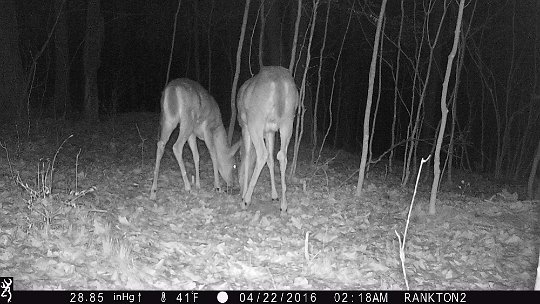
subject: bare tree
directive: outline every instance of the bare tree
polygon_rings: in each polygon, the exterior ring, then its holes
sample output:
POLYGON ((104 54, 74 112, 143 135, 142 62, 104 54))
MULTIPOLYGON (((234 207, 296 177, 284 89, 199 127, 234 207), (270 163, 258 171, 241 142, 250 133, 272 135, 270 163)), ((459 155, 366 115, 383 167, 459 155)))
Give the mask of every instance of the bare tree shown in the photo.
POLYGON ((240 38, 238 43, 238 47, 236 57, 236 67, 231 94, 231 117, 229 125, 228 134, 228 143, 230 144, 232 141, 232 137, 234 132, 234 128, 236 120, 236 94, 240 69, 242 48, 245 35, 246 28, 249 10, 250 0, 246 0, 245 5, 242 25, 240 38))
POLYGON ((311 58, 311 49, 316 21, 317 13, 320 0, 313 0, 313 11, 312 20, 308 45, 306 53, 307 53, 304 72, 303 70, 302 83, 300 89, 300 100, 299 105, 297 108, 295 134, 295 139, 293 153, 293 158, 290 171, 290 178, 294 177, 296 170, 298 159, 298 154, 304 128, 304 115, 306 110, 305 105, 306 88, 306 84, 307 72, 311 58))
POLYGON ((438 134, 434 159, 434 177, 431 190, 429 213, 431 214, 435 214, 435 208, 436 196, 438 189, 440 174, 440 154, 446 123, 448 111, 447 104, 447 99, 448 85, 452 69, 453 60, 456 54, 461 34, 461 27, 465 0, 460 0, 458 15, 455 28, 453 46, 448 58, 444 80, 443 84, 441 100, 440 99, 441 119, 440 128, 438 134))
POLYGON ((290 61, 289 65, 289 69, 293 74, 294 70, 295 62, 297 46, 298 41, 299 29, 300 22, 301 18, 301 14, 302 0, 298 0, 297 11, 296 19, 295 24, 294 34, 291 53, 290 61))
MULTIPOLYGON (((429 19, 435 19, 430 16, 434 6, 440 5, 440 3, 435 3, 431 0, 428 7, 425 11, 425 16, 421 40, 417 49, 416 66, 414 71, 413 88, 416 84, 421 87, 421 91, 416 111, 416 116, 413 122, 412 115, 409 124, 408 137, 410 140, 404 156, 406 160, 403 168, 402 181, 403 186, 407 184, 411 173, 411 163, 414 159, 414 165, 416 165, 416 154, 421 132, 424 122, 424 110, 425 102, 428 96, 429 83, 433 80, 431 75, 436 61, 436 52, 439 48, 438 47, 439 40, 447 10, 449 3, 445 0, 443 6, 443 11, 440 18, 434 39, 430 41, 428 33, 429 29, 429 19), (426 71, 422 82, 420 82, 421 78, 419 65, 421 61, 422 48, 425 37, 430 48, 426 71)), ((412 96, 414 101, 415 95, 412 96)))
MULTIPOLYGON (((401 12, 400 25, 397 44, 395 71, 394 82, 395 80, 394 87, 393 116, 392 122, 391 133, 391 148, 396 144, 396 130, 397 114, 398 92, 399 76, 400 70, 401 48, 401 41, 403 33, 404 15, 404 0, 401 0, 400 5, 401 12)), ((389 162, 388 166, 391 173, 393 168, 394 153, 394 149, 391 149, 389 157, 389 162)))
POLYGON ((373 49, 369 76, 368 92, 364 114, 363 133, 362 152, 356 193, 357 197, 362 195, 362 190, 365 173, 367 158, 369 134, 370 119, 373 89, 378 53, 379 43, 383 21, 387 0, 383 0, 377 22, 377 26, 373 45, 373 49))
POLYGON ((331 5, 331 1, 328 1, 327 6, 325 25, 322 45, 320 49, 319 58, 317 85, 316 94, 313 113, 313 118, 312 141, 312 152, 311 159, 312 163, 315 162, 315 152, 317 148, 317 137, 318 129, 317 116, 319 101, 320 93, 319 95, 321 85, 322 77, 321 73, 323 64, 324 52, 326 44, 328 28, 328 24, 329 16, 331 5))
MULTIPOLYGON (((368 160, 366 164, 367 169, 365 170, 369 172, 369 167, 373 160, 372 157, 373 157, 372 148, 375 130, 378 114, 381 99, 382 81, 382 65, 383 59, 382 55, 384 50, 384 39, 380 39, 380 44, 379 48, 380 50, 379 54, 378 69, 378 76, 377 97, 374 111, 373 112, 373 120, 371 123, 371 130, 369 138, 368 149, 368 160)), ((381 30, 381 34, 384 38, 385 33, 386 19, 384 19, 381 30)))

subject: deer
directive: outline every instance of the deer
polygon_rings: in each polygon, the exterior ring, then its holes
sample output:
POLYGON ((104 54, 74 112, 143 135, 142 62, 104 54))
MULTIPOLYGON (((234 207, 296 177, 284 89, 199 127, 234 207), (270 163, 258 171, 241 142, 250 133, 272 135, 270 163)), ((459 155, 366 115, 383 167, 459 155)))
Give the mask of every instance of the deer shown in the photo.
POLYGON ((209 151, 214 171, 214 188, 221 192, 219 173, 229 188, 233 183, 234 156, 240 145, 240 141, 229 147, 219 108, 214 98, 198 82, 185 78, 171 80, 163 91, 161 99, 160 134, 157 144, 156 159, 152 186, 150 193, 150 199, 156 199, 156 195, 160 164, 166 144, 174 129, 179 126, 178 137, 172 149, 181 171, 185 191, 191 192, 191 186, 188 180, 182 154, 186 140, 191 150, 195 167, 195 188, 200 189, 199 160, 199 154, 196 139, 198 138, 204 141, 209 151))
POLYGON ((281 184, 281 204, 280 208, 282 216, 287 212, 286 187, 285 176, 287 164, 287 151, 293 129, 293 122, 298 104, 299 94, 291 73, 288 69, 276 66, 268 66, 262 68, 260 72, 245 82, 239 90, 237 100, 238 122, 242 130, 243 149, 241 155, 241 164, 239 170, 239 182, 242 199, 242 208, 246 209, 251 202, 253 191, 265 162, 270 170, 271 190, 271 196, 273 201, 278 199, 274 178, 274 146, 275 132, 279 131, 281 143, 277 158, 280 162, 281 184), (253 146, 256 156, 251 155, 253 146))

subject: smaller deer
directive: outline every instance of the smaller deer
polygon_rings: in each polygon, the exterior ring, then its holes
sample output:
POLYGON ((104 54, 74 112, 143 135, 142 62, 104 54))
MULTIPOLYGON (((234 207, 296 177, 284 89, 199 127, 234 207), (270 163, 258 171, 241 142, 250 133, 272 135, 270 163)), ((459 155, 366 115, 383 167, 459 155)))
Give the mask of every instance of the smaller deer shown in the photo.
POLYGON ((173 147, 173 151, 181 171, 185 191, 191 191, 191 186, 188 180, 182 154, 184 145, 187 140, 192 153, 196 171, 195 180, 195 186, 200 189, 199 164, 199 155, 197 147, 196 138, 203 140, 208 148, 213 165, 214 175, 214 188, 220 190, 220 183, 218 172, 225 181, 228 187, 232 185, 233 178, 234 155, 240 145, 240 141, 230 147, 228 143, 219 108, 213 97, 198 83, 189 79, 184 78, 171 81, 165 88, 162 94, 161 101, 160 138, 157 144, 156 160, 152 187, 150 194, 150 199, 156 199, 156 194, 160 163, 165 147, 173 130, 179 125, 178 137, 173 147))

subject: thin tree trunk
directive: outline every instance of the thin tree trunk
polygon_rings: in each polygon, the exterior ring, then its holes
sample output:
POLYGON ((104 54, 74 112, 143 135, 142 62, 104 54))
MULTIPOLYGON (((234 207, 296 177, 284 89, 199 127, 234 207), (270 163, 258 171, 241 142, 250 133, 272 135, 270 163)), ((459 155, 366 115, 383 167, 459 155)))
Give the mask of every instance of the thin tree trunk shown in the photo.
POLYGON ((315 153, 317 146, 317 135, 318 129, 317 131, 318 123, 317 116, 319 100, 319 95, 322 78, 323 55, 326 44, 327 34, 328 30, 328 26, 329 14, 331 6, 331 0, 327 4, 327 8, 325 26, 322 45, 320 49, 319 58, 318 76, 318 80, 316 92, 316 96, 314 106, 313 116, 312 143, 312 153, 311 158, 312 164, 315 160, 315 153))
MULTIPOLYGON (((370 162, 371 164, 373 154, 372 147, 374 136, 377 119, 380 102, 381 93, 382 87, 382 63, 383 59, 381 55, 380 55, 380 59, 378 63, 378 88, 375 109, 373 112, 373 121, 371 124, 371 130, 369 139, 368 150, 368 160, 366 166, 366 172, 369 172, 370 162)), ((380 54, 384 51, 384 39, 380 39, 380 54)), ((382 26, 381 33, 384 38, 385 31, 386 19, 385 19, 382 26)))
POLYGON ((381 6, 379 16, 377 22, 377 26, 374 43, 373 44, 373 50, 370 69, 369 76, 368 92, 364 116, 363 131, 362 152, 356 193, 357 197, 362 195, 362 190, 365 173, 367 158, 369 136, 370 136, 369 132, 371 109, 374 82, 378 52, 380 36, 387 0, 383 0, 381 6))
POLYGON ((447 100, 448 85, 452 69, 453 60, 456 54, 460 36, 464 5, 465 0, 460 0, 459 7, 458 16, 455 29, 453 46, 448 58, 442 91, 442 94, 440 102, 441 114, 441 126, 439 130, 434 158, 434 177, 431 190, 429 212, 431 214, 435 214, 436 210, 435 208, 436 196, 438 189, 440 174, 440 154, 446 123, 448 110, 446 98, 447 100))
POLYGON ((481 81, 481 93, 480 112, 481 130, 480 151, 480 164, 481 172, 483 172, 485 168, 485 154, 486 156, 485 149, 485 125, 484 127, 485 122, 484 118, 485 114, 485 86, 483 81, 481 81))
POLYGON ((447 185, 453 184, 452 172, 453 170, 454 141, 455 132, 457 121, 457 107, 458 93, 460 85, 460 77, 463 64, 465 43, 465 34, 462 38, 462 43, 459 47, 459 51, 457 61, 457 66, 455 76, 455 80, 451 103, 452 109, 452 116, 451 126, 450 137, 447 156, 448 161, 447 172, 447 179, 446 181, 447 185))
MULTIPOLYGON (((416 148, 421 157, 427 157, 432 150, 436 140, 436 132, 435 127, 438 123, 438 101, 441 93, 442 81, 438 68, 444 66, 444 60, 443 51, 445 39, 446 35, 439 35, 442 41, 438 43, 434 43, 430 50, 430 60, 434 62, 432 63, 433 70, 428 74, 430 79, 426 79, 425 86, 425 92, 423 106, 422 110, 424 114, 423 118, 422 129, 419 130, 418 138, 423 140, 416 142, 418 143, 416 148)), ((429 7, 430 12, 427 21, 428 29, 427 27, 428 40, 435 35, 435 31, 445 33, 447 27, 443 25, 448 6, 450 1, 430 0, 429 7), (439 28, 436 26, 440 19, 439 28)), ((426 166, 429 168, 430 161, 426 166)), ((419 158, 415 157, 415 161, 419 158)))
POLYGON ((304 127, 304 115, 306 110, 305 106, 306 86, 307 73, 309 65, 311 58, 311 48, 313 40, 314 29, 315 29, 317 13, 320 0, 314 0, 313 5, 313 14, 309 40, 305 65, 300 92, 300 101, 299 105, 297 109, 297 121, 295 133, 295 139, 293 153, 293 158, 291 166, 290 177, 294 177, 296 170, 297 165, 299 148, 303 133, 304 127))
MULTIPOLYGON (((416 120, 413 120, 415 109, 416 87, 420 77, 420 60, 422 52, 425 26, 425 22, 424 21, 421 41, 419 43, 416 35, 414 35, 415 45, 415 66, 413 75, 411 101, 411 109, 409 113, 409 121, 407 125, 406 143, 403 158, 403 167, 401 181, 401 186, 404 187, 408 182, 410 175, 410 169, 412 156, 415 149, 416 143, 415 139, 416 137, 416 128, 418 128, 418 122, 420 113, 416 112, 416 120)), ((413 27, 416 28, 416 15, 413 13, 413 27)), ((416 11, 416 1, 413 1, 413 11, 416 11)), ((424 99, 420 99, 417 111, 420 111, 421 107, 420 102, 424 99)), ((428 69, 429 71, 429 64, 428 69)))
POLYGON ((231 94, 231 118, 229 123, 228 136, 228 143, 230 144, 232 141, 232 137, 234 132, 234 128, 236 120, 236 94, 241 64, 241 56, 243 43, 245 35, 246 28, 249 10, 250 0, 246 0, 245 5, 242 25, 240 38, 238 43, 238 47, 236 57, 236 67, 231 94))
POLYGON ((261 9, 260 7, 261 12, 260 16, 259 37, 259 70, 260 68, 261 70, 264 65, 264 57, 263 59, 264 50, 263 52, 264 46, 264 38, 265 18, 265 8, 264 1, 266 0, 261 0, 261 9))
POLYGON ((301 15, 302 0, 298 0, 297 13, 295 24, 294 35, 293 41, 289 66, 289 70, 293 73, 294 73, 294 69, 296 56, 297 44, 298 40, 299 28, 300 23, 301 15))
POLYGON ((342 84, 343 68, 344 67, 340 66, 340 76, 338 93, 337 110, 336 116, 338 119, 336 120, 336 124, 334 128, 334 135, 333 148, 336 149, 338 140, 339 128, 341 119, 342 93, 342 84))
MULTIPOLYGON (((397 111, 399 75, 400 69, 401 47, 401 41, 403 29, 404 19, 404 0, 401 0, 400 3, 401 14, 400 25, 397 44, 396 65, 394 92, 393 113, 392 125, 391 130, 391 147, 395 147, 396 137, 396 131, 397 111)), ((389 157, 389 163, 388 167, 390 172, 393 172, 394 149, 391 149, 389 157)))
MULTIPOLYGON (((416 118, 411 135, 412 142, 409 148, 406 165, 407 170, 405 175, 405 179, 401 182, 403 186, 407 183, 410 176, 410 163, 413 159, 416 167, 416 157, 412 158, 413 154, 415 157, 418 150, 418 140, 421 134, 420 130, 424 129, 425 121, 425 115, 422 115, 422 119, 420 120, 421 114, 425 113, 425 103, 428 93, 429 83, 431 80, 431 73, 434 63, 435 52, 438 42, 447 10, 448 4, 445 0, 443 4, 444 7, 440 22, 433 42, 428 41, 430 46, 430 50, 427 69, 423 86, 416 114, 416 118)), ((417 68, 415 72, 420 72, 417 68)), ((434 5, 440 5, 438 2, 434 5)), ((429 15, 424 17, 428 19, 429 15)), ((420 60, 419 56, 416 60, 420 60)))

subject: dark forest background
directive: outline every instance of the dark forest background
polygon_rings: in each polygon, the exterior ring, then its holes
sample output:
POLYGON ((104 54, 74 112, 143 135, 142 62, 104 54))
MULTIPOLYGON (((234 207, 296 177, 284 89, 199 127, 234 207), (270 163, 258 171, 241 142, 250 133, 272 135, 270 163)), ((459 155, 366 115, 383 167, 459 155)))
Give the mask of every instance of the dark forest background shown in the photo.
MULTIPOLYGON (((0 15, 0 122, 2 128, 24 128, 38 119, 104 121, 126 112, 159 112, 159 100, 166 81, 178 1, 27 0, 23 1, 2 0, 0 15)), ((536 147, 540 140, 540 62, 540 3, 534 0, 466 1, 458 59, 454 63, 447 103, 452 111, 445 139, 446 154, 452 137, 454 166, 515 180, 529 176, 536 147)), ((373 138, 373 159, 401 141, 394 150, 398 159, 407 154, 406 142, 418 142, 414 154, 417 158, 431 153, 440 117, 439 105, 447 58, 452 45, 458 2, 446 0, 388 1, 374 91, 378 103, 373 138), (420 128, 416 134, 409 134, 419 109, 420 128)), ((354 152, 361 150, 363 118, 375 28, 380 8, 379 1, 303 1, 294 74, 299 88, 306 68, 304 139, 307 145, 320 145, 324 134, 328 133, 325 145, 354 152), (310 29, 316 12, 314 35, 310 41, 310 29), (308 50, 312 58, 306 63, 308 50)), ((181 0, 169 79, 187 77, 200 82, 218 100, 226 126, 230 117, 231 90, 245 1, 181 0)), ((288 66, 291 54, 298 2, 288 0, 255 0, 251 0, 241 60, 240 84, 259 70, 262 44, 262 64, 288 66)))

